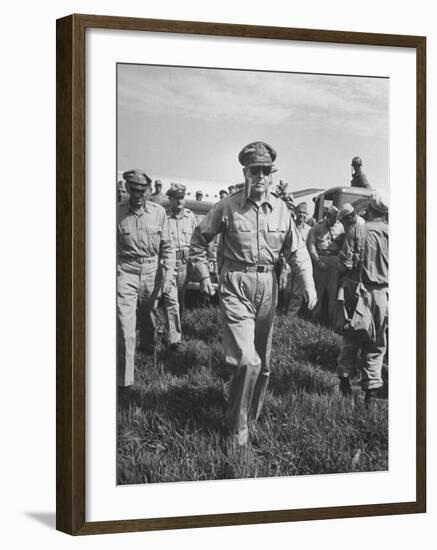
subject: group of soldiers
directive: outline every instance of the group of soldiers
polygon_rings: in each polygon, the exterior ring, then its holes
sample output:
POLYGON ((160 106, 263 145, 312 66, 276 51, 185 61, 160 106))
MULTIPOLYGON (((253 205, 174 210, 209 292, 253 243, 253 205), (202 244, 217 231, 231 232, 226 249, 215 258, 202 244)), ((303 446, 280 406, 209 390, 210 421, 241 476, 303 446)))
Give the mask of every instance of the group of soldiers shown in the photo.
POLYGON ((331 298, 335 271, 338 280, 341 272, 349 311, 354 307, 354 284, 364 283, 369 293, 377 341, 364 344, 349 334, 345 339, 339 361, 339 389, 344 396, 352 395, 349 379, 360 363, 366 402, 374 401, 376 390, 382 386, 381 368, 386 346, 387 318, 388 258, 387 203, 377 194, 370 200, 368 221, 359 223, 351 205, 344 205, 340 213, 332 206, 325 218, 311 227, 307 224, 308 208, 305 203, 296 205, 271 189, 276 152, 269 144, 257 141, 244 147, 238 155, 245 181, 239 189, 229 190, 198 224, 192 212, 185 207, 186 187, 174 183, 166 192, 170 205, 167 211, 159 204, 162 188, 152 193, 152 180, 142 170, 127 170, 123 175, 128 197, 117 205, 117 228, 118 234, 117 297, 118 338, 117 380, 121 392, 134 385, 134 361, 136 349, 152 354, 155 345, 157 304, 161 296, 166 314, 170 352, 177 352, 181 342, 181 320, 188 269, 195 270, 203 295, 212 296, 216 290, 211 280, 208 253, 210 243, 220 235, 220 270, 218 291, 223 330, 223 345, 226 363, 231 373, 226 420, 229 449, 240 452, 246 450, 250 426, 260 415, 269 379, 273 326, 280 287, 289 289, 289 306, 296 314, 303 306, 310 312, 322 309, 325 293, 331 298), (286 284, 278 273, 280 263, 285 266, 286 284), (137 319, 139 339, 136 343, 137 319))

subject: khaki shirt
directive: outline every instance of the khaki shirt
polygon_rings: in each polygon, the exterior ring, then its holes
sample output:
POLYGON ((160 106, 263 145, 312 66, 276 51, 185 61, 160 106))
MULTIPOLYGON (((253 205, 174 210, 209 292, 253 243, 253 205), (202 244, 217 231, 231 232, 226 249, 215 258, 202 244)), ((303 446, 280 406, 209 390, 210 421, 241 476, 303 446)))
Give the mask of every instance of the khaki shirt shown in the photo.
POLYGON ((379 218, 357 226, 356 224, 353 230, 347 234, 342 250, 339 256, 340 261, 347 270, 350 270, 349 278, 358 281, 360 278, 360 272, 364 284, 369 284, 383 286, 388 286, 389 244, 388 223, 384 220, 379 218))
POLYGON ((187 249, 189 248, 192 234, 197 224, 195 216, 192 211, 184 207, 179 215, 173 214, 171 209, 166 210, 169 221, 170 232, 173 244, 177 251, 187 249))
POLYGON ((305 243, 307 242, 308 235, 311 228, 308 224, 304 223, 300 225, 297 225, 296 223, 296 228, 297 228, 305 243))
POLYGON ((168 218, 165 211, 160 205, 147 201, 141 209, 137 211, 131 209, 128 202, 120 203, 117 207, 117 241, 118 257, 125 260, 130 259, 147 258, 159 255, 163 265, 168 268, 175 265, 175 253, 170 234, 168 218))
POLYGON ((285 203, 274 194, 269 193, 263 203, 258 207, 249 197, 241 206, 241 191, 219 201, 195 229, 191 240, 190 257, 192 264, 197 268, 201 279, 209 277, 209 273, 207 257, 208 243, 218 234, 222 234, 222 241, 221 245, 224 261, 228 260, 250 265, 276 265, 281 252, 289 264, 298 266, 307 285, 312 284, 312 265, 304 242, 297 230, 285 203))
POLYGON ((307 242, 308 249, 312 258, 316 263, 319 259, 319 256, 332 255, 337 255, 340 250, 340 238, 344 233, 344 227, 340 222, 336 221, 332 227, 328 227, 326 218, 317 222, 311 229, 308 235, 307 242))

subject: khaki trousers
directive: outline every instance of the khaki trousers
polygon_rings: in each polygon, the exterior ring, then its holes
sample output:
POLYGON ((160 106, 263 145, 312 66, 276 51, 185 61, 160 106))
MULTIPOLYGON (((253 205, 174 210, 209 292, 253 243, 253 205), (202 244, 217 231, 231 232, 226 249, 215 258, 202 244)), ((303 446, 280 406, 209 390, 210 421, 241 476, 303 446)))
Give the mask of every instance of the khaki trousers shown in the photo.
POLYGON ((188 264, 180 260, 177 260, 174 275, 174 285, 173 285, 170 293, 163 295, 164 304, 167 322, 168 332, 168 339, 170 344, 181 342, 182 331, 181 330, 181 320, 184 307, 185 295, 186 288, 188 281, 187 275, 188 273, 188 264))
POLYGON ((223 344, 226 361, 232 372, 226 422, 234 443, 241 446, 246 444, 248 439, 248 416, 256 421, 261 411, 270 374, 270 360, 273 326, 277 301, 277 281, 274 272, 254 272, 232 271, 226 267, 226 262, 220 275, 220 304, 224 329, 223 344))
POLYGON ((363 344, 358 338, 351 336, 344 336, 341 352, 338 361, 338 372, 340 376, 352 376, 358 367, 361 373, 361 386, 363 390, 375 389, 383 386, 383 381, 381 375, 383 360, 386 352, 387 346, 388 312, 388 292, 386 287, 381 289, 369 289, 370 301, 370 306, 375 326, 376 336, 375 342, 370 344, 363 344), (360 351, 360 359, 357 358, 360 351))
POLYGON ((154 344, 156 320, 155 315, 156 302, 161 283, 161 274, 158 268, 158 261, 156 257, 141 264, 135 261, 120 262, 117 269, 117 384, 121 386, 131 386, 134 382, 134 363, 136 342, 137 315, 139 328, 140 347, 148 347, 154 344))

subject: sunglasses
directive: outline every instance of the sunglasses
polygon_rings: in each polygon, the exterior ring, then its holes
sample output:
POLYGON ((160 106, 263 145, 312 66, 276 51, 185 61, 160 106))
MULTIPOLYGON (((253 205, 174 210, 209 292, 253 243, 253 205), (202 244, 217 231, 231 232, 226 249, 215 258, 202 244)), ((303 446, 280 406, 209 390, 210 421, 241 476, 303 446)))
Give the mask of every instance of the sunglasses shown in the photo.
POLYGON ((249 167, 249 171, 250 175, 255 176, 260 176, 261 174, 266 176, 271 174, 272 172, 272 167, 270 166, 251 166, 253 167, 249 167))

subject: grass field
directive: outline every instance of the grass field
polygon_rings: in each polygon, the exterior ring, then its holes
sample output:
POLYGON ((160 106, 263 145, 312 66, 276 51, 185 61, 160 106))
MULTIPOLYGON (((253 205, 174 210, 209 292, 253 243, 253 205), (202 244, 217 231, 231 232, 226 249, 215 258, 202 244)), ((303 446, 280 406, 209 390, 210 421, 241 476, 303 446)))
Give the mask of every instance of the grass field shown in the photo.
POLYGON ((263 411, 255 432, 252 432, 246 461, 237 461, 226 455, 222 432, 227 374, 224 369, 219 312, 215 307, 200 307, 186 311, 183 321, 184 341, 179 354, 172 354, 159 345, 154 357, 137 354, 135 387, 128 396, 120 399, 118 405, 118 441, 117 474, 119 484, 129 484, 252 477, 286 476, 342 472, 387 470, 388 466, 388 402, 382 399, 369 411, 364 406, 362 393, 357 389, 352 400, 345 399, 338 392, 338 381, 335 371, 341 338, 331 331, 302 320, 294 323, 282 315, 276 317, 272 359, 272 372, 263 411))

